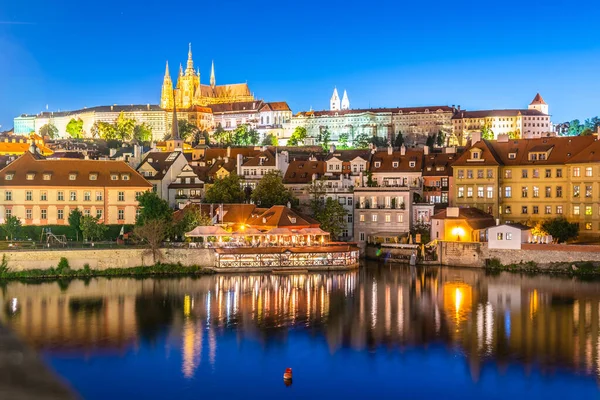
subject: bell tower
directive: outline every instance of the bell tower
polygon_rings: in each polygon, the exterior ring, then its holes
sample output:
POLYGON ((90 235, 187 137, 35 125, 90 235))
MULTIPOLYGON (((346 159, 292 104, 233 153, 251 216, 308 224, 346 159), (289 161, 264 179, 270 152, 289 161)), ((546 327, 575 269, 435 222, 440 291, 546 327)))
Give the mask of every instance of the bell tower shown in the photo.
POLYGON ((340 110, 340 99, 338 93, 337 88, 334 87, 333 95, 332 96, 330 100, 330 110, 332 111, 336 111, 340 110))
POLYGON ((173 84, 170 76, 169 69, 168 61, 167 60, 164 78, 162 87, 161 96, 160 107, 164 109, 172 109, 174 104, 173 101, 173 84))

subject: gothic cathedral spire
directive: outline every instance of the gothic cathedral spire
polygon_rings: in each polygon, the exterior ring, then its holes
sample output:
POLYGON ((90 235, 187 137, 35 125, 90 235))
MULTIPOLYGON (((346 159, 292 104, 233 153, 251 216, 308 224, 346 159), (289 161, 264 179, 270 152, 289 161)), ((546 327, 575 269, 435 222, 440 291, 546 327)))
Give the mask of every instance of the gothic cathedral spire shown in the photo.
POLYGON ((212 62, 211 68, 210 85, 213 89, 215 88, 216 84, 215 72, 214 65, 214 59, 212 62))
POLYGON ((334 87, 334 91, 332 96, 330 100, 330 109, 331 111, 335 111, 340 110, 340 100, 337 89, 338 88, 334 87))
POLYGON ((341 103, 341 108, 342 110, 346 110, 350 109, 350 104, 346 89, 345 91, 344 89, 343 97, 341 103))
POLYGON ((164 76, 161 94, 161 100, 160 104, 161 108, 166 109, 171 109, 174 103, 173 100, 173 86, 169 71, 168 60, 166 63, 165 75, 164 76))
POLYGON ((189 76, 194 75, 194 69, 193 65, 192 52, 191 43, 189 43, 189 47, 187 63, 185 73, 186 76, 189 76))
MULTIPOLYGON (((176 105, 174 103, 173 110, 171 132, 171 137, 165 141, 168 152, 177 151, 183 151, 183 141, 180 136, 179 132, 176 105)), ((175 89, 171 93, 171 97, 175 103, 176 93, 175 89)))

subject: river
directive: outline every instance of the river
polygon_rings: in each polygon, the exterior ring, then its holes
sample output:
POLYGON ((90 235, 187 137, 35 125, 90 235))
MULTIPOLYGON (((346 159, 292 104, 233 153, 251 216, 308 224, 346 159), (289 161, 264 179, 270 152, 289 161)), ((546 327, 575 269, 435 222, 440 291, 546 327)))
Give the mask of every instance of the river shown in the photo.
POLYGON ((23 340, 36 349, 63 380, 85 399, 311 398, 434 398, 455 399, 476 398, 598 398, 600 377, 600 282, 587 282, 565 277, 529 276, 506 273, 488 274, 484 270, 371 264, 356 271, 299 275, 225 275, 163 279, 99 278, 86 281, 31 283, 12 282, 2 285, 0 316, 23 340), (292 385, 285 385, 282 376, 286 367, 294 369, 292 385))

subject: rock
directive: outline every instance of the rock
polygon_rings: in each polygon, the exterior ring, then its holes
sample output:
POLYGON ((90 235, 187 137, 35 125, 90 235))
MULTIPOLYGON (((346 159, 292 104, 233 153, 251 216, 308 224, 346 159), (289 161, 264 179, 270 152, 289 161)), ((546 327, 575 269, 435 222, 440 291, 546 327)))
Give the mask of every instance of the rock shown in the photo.
POLYGON ((571 268, 573 271, 577 271, 579 269, 576 265, 572 264, 571 267, 571 268))

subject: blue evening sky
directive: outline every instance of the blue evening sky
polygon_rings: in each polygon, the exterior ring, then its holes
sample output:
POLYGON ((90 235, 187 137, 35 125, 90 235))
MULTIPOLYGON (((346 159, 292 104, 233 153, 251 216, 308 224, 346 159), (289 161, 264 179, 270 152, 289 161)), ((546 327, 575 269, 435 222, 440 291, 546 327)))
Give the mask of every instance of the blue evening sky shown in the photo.
POLYGON ((575 118, 582 119, 600 114, 600 2, 591 0, 417 1, 270 1, 241 1, 69 0, 2 0, 0 10, 0 130, 12 128, 12 118, 18 114, 40 112, 48 104, 50 110, 64 110, 108 104, 158 103, 166 59, 173 74, 186 59, 188 42, 192 42, 195 65, 201 69, 203 83, 208 83, 211 59, 215 59, 217 84, 248 82, 256 97, 271 101, 287 100, 293 111, 326 108, 334 86, 348 91, 352 107, 412 106, 454 103, 468 109, 526 107, 538 90, 549 104, 554 123, 575 118))

